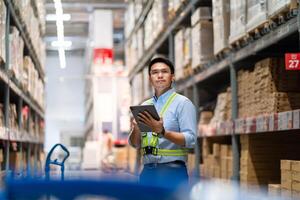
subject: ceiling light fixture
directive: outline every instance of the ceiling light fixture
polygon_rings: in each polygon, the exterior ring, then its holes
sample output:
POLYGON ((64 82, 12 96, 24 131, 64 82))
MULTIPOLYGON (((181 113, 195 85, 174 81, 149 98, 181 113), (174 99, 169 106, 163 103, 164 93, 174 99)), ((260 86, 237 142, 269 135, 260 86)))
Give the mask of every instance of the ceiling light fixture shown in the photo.
MULTIPOLYGON (((55 14, 47 14, 46 17, 46 21, 56 21, 57 19, 57 15, 55 14)), ((62 20, 65 21, 70 21, 71 19, 71 14, 63 14, 62 20)))
POLYGON ((62 42, 58 41, 52 41, 51 44, 52 47, 64 47, 66 50, 66 48, 70 48, 72 45, 72 41, 66 41, 62 42))
MULTIPOLYGON (((63 44, 65 43, 64 38, 64 33, 63 16, 63 11, 62 7, 61 0, 54 0, 55 7, 56 13, 56 17, 57 35, 57 41, 59 44, 63 44)), ((61 68, 65 68, 66 66, 65 49, 66 48, 62 45, 58 47, 59 57, 60 62, 60 66, 61 68)))

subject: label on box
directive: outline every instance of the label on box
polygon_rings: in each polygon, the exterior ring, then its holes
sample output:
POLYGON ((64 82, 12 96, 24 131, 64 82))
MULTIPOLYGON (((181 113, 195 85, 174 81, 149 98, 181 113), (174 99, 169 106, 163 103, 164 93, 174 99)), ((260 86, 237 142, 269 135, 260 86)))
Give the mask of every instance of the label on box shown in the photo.
POLYGON ((286 53, 285 56, 285 62, 286 70, 300 70, 300 53, 286 53))
POLYGON ((278 130, 287 130, 292 129, 293 120, 293 116, 292 112, 288 111, 290 112, 283 112, 278 114, 278 130))
POLYGON ((245 133, 244 128, 245 120, 243 119, 236 119, 235 122, 235 133, 241 133, 239 134, 245 133))
POLYGON ((256 123, 255 125, 256 120, 253 118, 247 118, 246 121, 246 133, 255 133, 256 131, 256 123))
POLYGON ((268 122, 268 118, 265 116, 258 116, 256 119, 256 132, 264 132, 268 131, 268 125, 267 127, 268 122))
POLYGON ((278 115, 276 114, 271 114, 269 117, 269 123, 268 130, 270 131, 274 131, 278 130, 278 115))
POLYGON ((297 110, 293 111, 293 128, 296 129, 300 129, 300 110, 297 110))

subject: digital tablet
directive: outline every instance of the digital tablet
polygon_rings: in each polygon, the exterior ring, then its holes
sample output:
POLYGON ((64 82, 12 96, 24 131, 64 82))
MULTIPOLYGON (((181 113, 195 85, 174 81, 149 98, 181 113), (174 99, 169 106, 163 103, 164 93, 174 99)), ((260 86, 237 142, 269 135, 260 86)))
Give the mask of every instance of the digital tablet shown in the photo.
POLYGON ((151 114, 151 115, 154 119, 159 120, 160 118, 158 114, 154 105, 140 105, 138 106, 130 106, 130 109, 136 121, 141 132, 152 132, 151 128, 146 125, 146 124, 139 122, 138 118, 138 114, 142 112, 146 111, 151 114))

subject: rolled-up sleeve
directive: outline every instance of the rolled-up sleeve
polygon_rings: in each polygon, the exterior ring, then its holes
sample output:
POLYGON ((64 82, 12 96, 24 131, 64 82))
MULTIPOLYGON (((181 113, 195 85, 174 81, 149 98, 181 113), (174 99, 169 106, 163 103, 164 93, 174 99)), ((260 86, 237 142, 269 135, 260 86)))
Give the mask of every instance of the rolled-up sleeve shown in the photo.
POLYGON ((188 148, 194 148, 194 147, 196 140, 197 127, 196 114, 196 109, 195 107, 190 100, 187 99, 181 103, 179 108, 178 117, 180 132, 184 135, 185 139, 185 147, 188 148))

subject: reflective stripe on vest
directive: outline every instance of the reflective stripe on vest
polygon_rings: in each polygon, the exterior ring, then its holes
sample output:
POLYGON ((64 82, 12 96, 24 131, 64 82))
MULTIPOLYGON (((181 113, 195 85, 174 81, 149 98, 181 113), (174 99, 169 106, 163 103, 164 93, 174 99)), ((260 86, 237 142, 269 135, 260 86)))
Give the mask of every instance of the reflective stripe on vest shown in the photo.
MULTIPOLYGON (((155 155, 168 156, 184 156, 188 154, 188 149, 177 149, 173 150, 165 149, 159 149, 157 148, 159 139, 158 136, 158 134, 154 132, 152 132, 152 136, 149 145, 148 142, 147 133, 143 132, 142 135, 142 149, 141 151, 144 156, 146 153, 146 149, 151 149, 151 154, 155 155), (147 147, 151 147, 152 148, 147 148, 147 147)), ((177 93, 173 92, 175 93, 172 93, 163 107, 160 112, 160 117, 164 116, 165 113, 171 104, 174 100, 177 95, 177 93)), ((146 103, 153 104, 153 103, 152 99, 150 99, 146 101, 146 103)))

